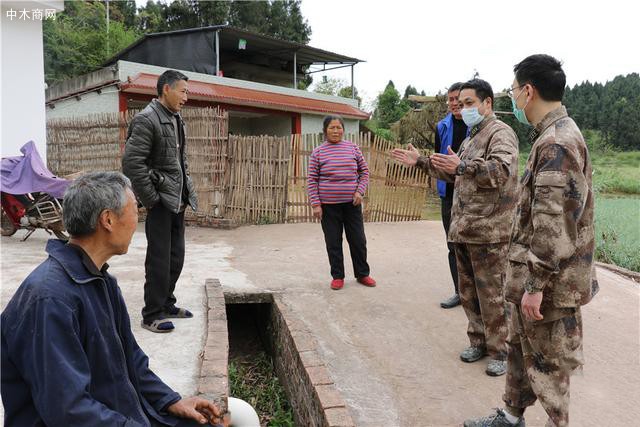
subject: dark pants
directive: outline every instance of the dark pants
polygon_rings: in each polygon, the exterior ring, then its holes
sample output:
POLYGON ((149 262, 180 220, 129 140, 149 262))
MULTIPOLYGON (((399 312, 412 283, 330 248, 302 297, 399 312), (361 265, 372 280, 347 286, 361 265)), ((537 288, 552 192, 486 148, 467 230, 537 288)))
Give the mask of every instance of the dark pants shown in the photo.
POLYGON ((148 242, 145 264, 145 273, 144 298, 145 306, 142 310, 144 321, 148 323, 162 316, 164 311, 174 306, 177 301, 173 294, 184 263, 185 245, 184 234, 185 230, 184 219, 184 211, 176 214, 165 208, 161 203, 148 211, 145 226, 146 237, 148 242))
MULTIPOLYGON (((454 285, 455 294, 459 294, 458 281, 458 274, 455 250, 455 244, 451 242, 447 241, 449 266, 454 285)), ((443 225, 448 239, 448 235, 451 221, 451 213, 453 201, 453 197, 441 197, 441 213, 443 225)))
POLYGON ((342 279, 345 277, 344 268, 344 262, 342 246, 343 228, 349 245, 355 277, 358 278, 368 276, 370 272, 367 262, 366 236, 365 238, 362 210, 361 206, 355 206, 351 203, 342 203, 340 204, 322 204, 322 218, 321 223, 324 234, 327 251, 331 268, 331 274, 334 279, 342 279))

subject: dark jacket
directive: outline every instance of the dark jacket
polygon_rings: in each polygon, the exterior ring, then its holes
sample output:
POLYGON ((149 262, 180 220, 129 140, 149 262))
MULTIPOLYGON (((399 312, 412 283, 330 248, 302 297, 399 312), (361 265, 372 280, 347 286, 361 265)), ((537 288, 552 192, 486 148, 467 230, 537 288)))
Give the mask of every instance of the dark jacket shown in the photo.
POLYGON ((164 408, 180 399, 179 395, 161 381, 148 367, 148 358, 138 345, 131 331, 128 313, 115 278, 104 271, 101 275, 92 274, 83 263, 81 253, 60 240, 50 240, 47 245, 48 258, 27 277, 8 304, 1 317, 1 391, 5 412, 5 426, 149 426, 151 419, 154 424, 175 425, 178 420, 163 412, 164 408))
MULTIPOLYGON (((131 180, 134 191, 139 199, 146 208, 151 208, 161 201, 166 208, 175 213, 179 212, 185 185, 187 192, 188 201, 193 210, 197 210, 197 195, 192 181, 189 175, 185 143, 179 152, 176 143, 176 135, 171 115, 155 98, 146 108, 134 117, 129 127, 122 165, 123 173, 131 180)), ((181 117, 177 114, 178 122, 178 129, 182 134, 182 140, 186 141, 185 127, 181 117)))

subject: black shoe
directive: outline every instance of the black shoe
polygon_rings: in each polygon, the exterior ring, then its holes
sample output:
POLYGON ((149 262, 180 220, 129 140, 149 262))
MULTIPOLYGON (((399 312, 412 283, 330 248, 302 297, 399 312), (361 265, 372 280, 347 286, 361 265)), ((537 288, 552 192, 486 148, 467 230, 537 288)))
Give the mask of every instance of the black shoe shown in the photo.
POLYGON ((496 409, 496 413, 486 417, 479 418, 466 420, 464 423, 464 427, 525 427, 525 422, 523 417, 520 417, 515 424, 508 421, 506 418, 504 411, 500 409, 496 409))
POLYGON ((443 308, 447 309, 455 307, 461 304, 461 300, 460 299, 459 294, 454 294, 454 295, 446 300, 441 302, 440 305, 443 308))

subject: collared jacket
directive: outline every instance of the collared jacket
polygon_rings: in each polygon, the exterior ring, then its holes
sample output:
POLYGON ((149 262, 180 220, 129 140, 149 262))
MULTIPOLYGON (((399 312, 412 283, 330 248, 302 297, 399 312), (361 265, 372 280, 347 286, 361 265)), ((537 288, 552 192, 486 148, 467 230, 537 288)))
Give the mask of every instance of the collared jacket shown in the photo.
POLYGON ((5 426, 66 426, 125 426, 176 425, 177 419, 163 412, 167 406, 179 400, 180 396, 160 380, 148 367, 148 358, 138 345, 132 333, 126 307, 115 278, 105 271, 100 275, 93 274, 86 268, 78 251, 60 240, 50 240, 47 245, 48 258, 25 279, 8 304, 1 316, 1 391, 5 414, 5 426))
MULTIPOLYGON (((437 123, 436 129, 440 142, 440 147, 439 154, 448 154, 448 148, 453 146, 454 132, 454 116, 450 111, 444 118, 437 123)), ((443 198, 447 196, 447 182, 443 180, 437 179, 437 189, 439 196, 443 198)), ((467 137, 470 131, 467 127, 467 137)))
POLYGON ((184 123, 181 117, 177 115, 177 126, 174 128, 173 119, 156 98, 147 107, 133 118, 128 130, 127 140, 122 161, 122 171, 131 181, 135 194, 146 208, 151 208, 160 202, 169 210, 178 213, 182 206, 183 195, 185 185, 189 204, 193 210, 197 210, 197 196, 194 185, 189 174, 186 150, 186 133, 184 123), (177 137, 176 130, 182 134, 183 147, 178 148, 176 142, 177 137))
POLYGON ((448 238, 450 242, 475 244, 506 243, 509 239, 517 200, 516 196, 518 157, 518 140, 513 130, 492 114, 471 129, 470 134, 462 143, 458 153, 459 157, 467 165, 464 174, 459 176, 448 174, 432 166, 430 158, 426 156, 419 157, 416 166, 432 176, 450 182, 454 182, 454 191, 451 222, 448 238))
POLYGON ((592 189, 592 169, 589 153, 580 130, 572 119, 568 117, 565 107, 561 107, 548 113, 533 131, 533 136, 538 135, 533 144, 520 185, 518 208, 509 253, 509 266, 507 270, 505 296, 509 301, 519 304, 525 289, 530 292, 543 291, 542 308, 576 307, 588 303, 598 290, 593 261, 595 244, 594 235, 594 199, 592 189))

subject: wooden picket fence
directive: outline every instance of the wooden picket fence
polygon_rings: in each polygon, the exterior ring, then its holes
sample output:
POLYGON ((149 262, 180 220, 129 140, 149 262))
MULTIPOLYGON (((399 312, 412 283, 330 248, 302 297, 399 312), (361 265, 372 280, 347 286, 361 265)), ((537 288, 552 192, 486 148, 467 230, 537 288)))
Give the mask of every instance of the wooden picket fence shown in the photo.
MULTIPOLYGON (((189 217, 230 219, 240 224, 315 222, 307 197, 308 160, 312 150, 323 142, 320 134, 294 135, 289 137, 228 135, 228 114, 220 108, 183 109, 182 116, 186 124, 187 138, 187 153, 191 175, 199 198, 199 210, 189 217)), ((47 163, 52 172, 61 176, 81 171, 110 170, 121 170, 121 160, 128 126, 136 111, 130 111, 126 114, 104 114, 75 119, 50 120, 47 125, 48 145, 47 163)), ((369 187, 364 199, 363 210, 365 221, 409 221, 422 219, 425 206, 425 194, 432 186, 428 176, 414 168, 407 168, 393 161, 389 152, 397 145, 367 133, 346 137, 360 146, 370 170, 369 187)))

